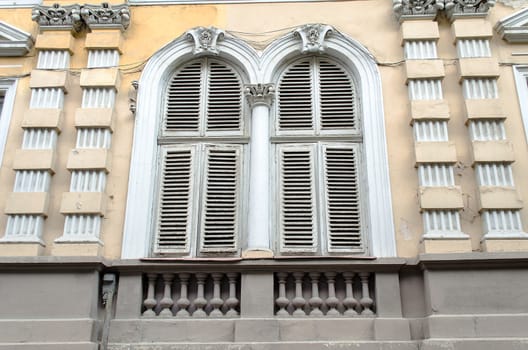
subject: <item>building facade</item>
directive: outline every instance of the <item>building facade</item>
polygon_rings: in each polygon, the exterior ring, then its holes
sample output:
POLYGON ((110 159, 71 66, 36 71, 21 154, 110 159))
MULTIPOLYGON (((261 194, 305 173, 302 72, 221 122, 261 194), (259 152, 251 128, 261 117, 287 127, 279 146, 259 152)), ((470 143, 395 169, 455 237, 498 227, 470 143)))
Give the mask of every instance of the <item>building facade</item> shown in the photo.
POLYGON ((523 203, 528 194, 528 10, 524 1, 401 0, 317 1, 130 0, 80 4, 70 1, 10 0, 0 4, 0 253, 0 349, 364 349, 528 349, 528 212, 523 203))

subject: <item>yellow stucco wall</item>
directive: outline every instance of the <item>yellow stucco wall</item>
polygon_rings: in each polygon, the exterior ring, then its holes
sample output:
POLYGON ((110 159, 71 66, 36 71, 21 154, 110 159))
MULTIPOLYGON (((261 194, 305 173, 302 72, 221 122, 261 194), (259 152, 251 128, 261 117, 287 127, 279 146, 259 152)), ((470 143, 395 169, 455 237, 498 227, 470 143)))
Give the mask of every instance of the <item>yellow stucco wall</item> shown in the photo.
MULTIPOLYGON (((203 5, 131 6, 131 26, 123 33, 124 43, 120 63, 122 71, 115 108, 116 114, 115 129, 112 139, 112 168, 107 180, 107 209, 102 228, 103 255, 108 258, 120 257, 134 117, 127 107, 131 81, 139 79, 142 65, 155 52, 190 28, 198 26, 214 26, 247 40, 258 49, 262 49, 273 40, 306 23, 327 23, 361 43, 371 52, 378 62, 382 80, 388 153, 398 254, 403 257, 416 256, 420 250, 420 239, 423 232, 419 203, 418 177, 414 162, 414 141, 412 132, 409 103, 401 42, 400 26, 388 1, 375 0, 371 1, 203 5)), ((444 97, 450 107, 449 138, 455 143, 458 162, 456 166, 456 184, 461 187, 464 209, 461 213, 462 231, 470 235, 472 250, 481 250, 482 225, 478 211, 478 189, 472 164, 472 148, 467 126, 462 93, 456 62, 457 55, 450 23, 442 16, 438 21, 440 32, 437 55, 443 60, 445 72, 443 83, 444 97)), ((54 240, 62 235, 64 218, 60 211, 62 193, 69 191, 70 175, 66 165, 71 149, 75 147, 76 131, 74 125, 75 109, 80 106, 82 92, 79 83, 80 69, 86 66, 87 56, 84 46, 86 31, 75 35, 74 52, 71 61, 71 88, 65 100, 64 110, 65 116, 56 151, 57 164, 51 185, 49 215, 45 223, 43 240, 47 243, 42 255, 50 255, 54 240)), ((510 63, 528 63, 528 55, 512 57, 511 52, 528 52, 528 45, 509 45, 495 34, 492 40, 492 55, 500 61, 499 95, 507 117, 506 126, 507 138, 513 142, 516 159, 513 168, 516 184, 521 197, 528 201, 528 184, 523 177, 528 171, 527 147, 510 63)), ((6 198, 12 191, 14 181, 13 156, 23 140, 21 124, 24 112, 29 108, 29 77, 24 77, 19 80, 16 102, 0 174, 0 198, 6 198)), ((0 9, 0 19, 30 33, 36 38, 38 27, 32 20, 30 9, 0 9)), ((23 58, 0 58, 0 74, 4 76, 30 72, 36 64, 35 50, 23 58), (1 68, 12 64, 23 64, 18 68, 1 68)), ((515 11, 498 3, 491 11, 487 19, 492 26, 499 20, 515 11)), ((524 227, 528 229, 528 210, 521 210, 524 227)), ((0 233, 6 225, 6 215, 0 215, 0 233)), ((4 213, 5 201, 0 200, 0 212, 4 213)), ((71 1, 58 1, 62 4, 75 3, 71 1)), ((48 6, 57 1, 44 1, 48 6)), ((121 1, 110 1, 115 4, 121 1)))

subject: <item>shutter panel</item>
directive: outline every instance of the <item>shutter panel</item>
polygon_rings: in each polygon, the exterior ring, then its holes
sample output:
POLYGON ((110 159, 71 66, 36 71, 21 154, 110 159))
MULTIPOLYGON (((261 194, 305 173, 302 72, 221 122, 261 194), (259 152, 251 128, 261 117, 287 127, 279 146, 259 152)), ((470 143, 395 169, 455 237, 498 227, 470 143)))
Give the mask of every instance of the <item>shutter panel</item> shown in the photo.
POLYGON ((194 172, 195 150, 193 146, 180 146, 178 147, 162 148, 162 168, 159 201, 157 234, 155 246, 156 253, 190 253, 189 238, 192 226, 192 220, 194 180, 195 176, 194 172))
POLYGON ((355 145, 323 145, 324 181, 324 191, 326 206, 326 228, 329 252, 339 252, 362 251, 363 247, 362 238, 359 188, 358 159, 358 147, 355 145))
POLYGON ((205 151, 205 173, 202 198, 201 243, 201 252, 233 252, 237 250, 237 241, 239 229, 241 161, 242 146, 214 145, 207 145, 205 151))
POLYGON ((310 60, 304 60, 290 66, 283 75, 280 80, 278 90, 278 130, 281 131, 313 130, 313 89, 312 74, 310 60))
POLYGON ((314 167, 315 155, 314 150, 314 146, 308 145, 279 145, 279 204, 280 208, 279 217, 280 222, 279 226, 282 252, 315 252, 317 249, 316 218, 314 167))
POLYGON ((164 131, 189 132, 198 132, 200 124, 200 111, 202 84, 202 61, 195 61, 186 65, 175 73, 169 84, 166 99, 166 111, 164 131))
POLYGON ((321 130, 349 129, 353 129, 357 128, 355 98, 354 88, 351 79, 345 71, 334 63, 324 60, 319 60, 319 68, 320 108, 320 124, 321 130))
POLYGON ((207 109, 207 131, 235 131, 240 133, 242 129, 242 85, 238 76, 231 68, 220 62, 214 61, 210 61, 209 65, 208 80, 207 109))

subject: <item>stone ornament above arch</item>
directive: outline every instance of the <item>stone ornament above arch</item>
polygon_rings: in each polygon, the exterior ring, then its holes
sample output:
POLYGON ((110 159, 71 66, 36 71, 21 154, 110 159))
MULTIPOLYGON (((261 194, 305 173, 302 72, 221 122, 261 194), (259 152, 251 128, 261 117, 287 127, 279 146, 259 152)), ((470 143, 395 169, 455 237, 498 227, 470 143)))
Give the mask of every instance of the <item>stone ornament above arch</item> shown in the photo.
POLYGON ((273 41, 261 54, 244 41, 216 28, 195 28, 188 31, 156 52, 145 66, 139 82, 135 127, 130 171, 122 253, 123 259, 135 259, 149 256, 153 229, 153 207, 156 190, 157 136, 163 105, 163 94, 152 93, 164 89, 172 72, 181 64, 201 54, 212 54, 237 66, 247 78, 246 84, 271 84, 287 61, 304 53, 318 54, 323 53, 338 58, 354 75, 362 102, 361 109, 364 116, 364 143, 367 173, 369 215, 376 220, 369 220, 370 242, 370 254, 380 257, 396 257, 396 250, 386 144, 381 80, 375 59, 364 46, 330 26, 322 24, 308 24, 273 41))

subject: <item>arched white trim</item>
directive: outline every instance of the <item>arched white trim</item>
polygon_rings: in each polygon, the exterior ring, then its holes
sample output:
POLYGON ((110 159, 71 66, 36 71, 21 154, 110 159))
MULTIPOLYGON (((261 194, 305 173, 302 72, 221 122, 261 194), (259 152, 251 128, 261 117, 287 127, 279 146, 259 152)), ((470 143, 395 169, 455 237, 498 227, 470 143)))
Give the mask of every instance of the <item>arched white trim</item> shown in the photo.
MULTIPOLYGON (((147 64, 141 76, 139 84, 133 146, 132 151, 122 249, 122 258, 127 259, 141 258, 148 256, 151 245, 153 209, 156 182, 155 178, 157 162, 157 139, 163 96, 157 92, 164 91, 173 70, 182 63, 193 58, 193 43, 184 35, 167 45, 154 54, 147 64)), ((258 69, 257 64, 259 60, 255 50, 240 40, 226 35, 217 45, 219 56, 238 66, 246 75, 252 84, 258 80, 258 69)))
MULTIPOLYGON (((174 68, 192 57, 193 44, 184 37, 180 37, 157 52, 149 61, 143 72, 139 84, 138 99, 130 173, 122 252, 122 259, 147 257, 151 244, 155 178, 157 135, 162 105, 162 95, 153 92, 161 91, 166 85, 171 72, 174 68)), ((383 103, 380 76, 374 58, 362 45, 334 30, 325 42, 326 52, 346 64, 355 77, 361 101, 362 118, 364 133, 365 157, 367 165, 367 172, 370 237, 370 253, 375 256, 382 257, 396 256, 395 234, 393 220, 385 133, 383 103)), ((259 58, 256 51, 240 40, 229 36, 218 42, 219 55, 240 66, 245 72, 251 83, 269 83, 283 61, 300 54, 301 40, 290 33, 271 44, 259 58)))
MULTIPOLYGON (((358 86, 358 90, 361 105, 363 137, 367 175, 366 180, 368 188, 369 242, 370 254, 379 257, 391 257, 397 255, 396 250, 395 235, 386 144, 382 89, 380 76, 373 56, 360 44, 354 40, 338 32, 333 30, 325 41, 325 52, 329 55, 338 59, 346 65, 353 75, 358 86)), ((300 54, 302 44, 301 39, 290 33, 290 34, 273 42, 263 53, 262 58, 263 82, 272 82, 282 63, 300 54)))

